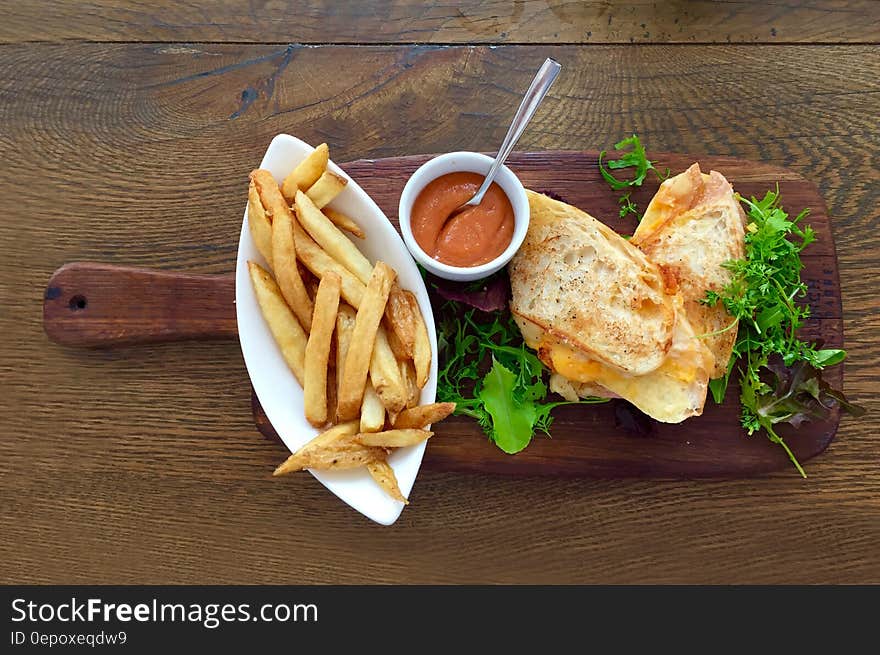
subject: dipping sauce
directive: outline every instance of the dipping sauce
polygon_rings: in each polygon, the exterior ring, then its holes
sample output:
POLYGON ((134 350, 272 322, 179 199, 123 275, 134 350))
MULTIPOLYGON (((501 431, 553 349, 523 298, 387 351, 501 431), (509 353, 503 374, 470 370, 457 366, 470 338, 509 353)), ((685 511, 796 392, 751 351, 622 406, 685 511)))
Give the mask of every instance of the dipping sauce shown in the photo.
POLYGON ((484 180, 484 175, 470 172, 457 172, 443 175, 429 183, 418 195, 411 210, 411 231, 418 245, 431 257, 442 263, 458 267, 472 267, 486 263, 501 255, 511 242, 514 229, 514 212, 510 200, 498 184, 493 182, 479 205, 470 207, 450 218, 453 211, 472 197, 484 180))

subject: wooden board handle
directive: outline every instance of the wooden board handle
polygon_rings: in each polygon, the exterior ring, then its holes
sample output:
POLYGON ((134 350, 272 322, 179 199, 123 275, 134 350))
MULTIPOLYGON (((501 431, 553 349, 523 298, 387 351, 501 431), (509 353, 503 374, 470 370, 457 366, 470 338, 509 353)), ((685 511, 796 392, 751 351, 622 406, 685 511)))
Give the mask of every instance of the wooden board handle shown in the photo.
POLYGON ((235 310, 235 283, 233 275, 195 275, 87 262, 76 262, 63 265, 51 277, 44 295, 43 319, 45 332, 54 341, 65 345, 98 347, 209 338, 235 338, 237 334, 235 310))

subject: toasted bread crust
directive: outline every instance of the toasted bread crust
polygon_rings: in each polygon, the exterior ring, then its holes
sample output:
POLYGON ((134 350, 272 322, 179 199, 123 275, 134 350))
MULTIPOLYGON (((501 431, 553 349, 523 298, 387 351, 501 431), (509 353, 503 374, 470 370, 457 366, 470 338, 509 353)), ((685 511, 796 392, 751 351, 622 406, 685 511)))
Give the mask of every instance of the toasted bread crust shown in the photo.
POLYGON ((564 340, 596 360, 630 375, 642 375, 658 368, 671 348, 674 313, 661 272, 643 253, 596 219, 572 206, 529 191, 531 217, 527 238, 509 266, 512 292, 511 311, 556 337, 564 340))
POLYGON ((697 163, 686 171, 665 181, 649 205, 644 217, 632 240, 650 259, 660 267, 667 282, 673 281, 674 291, 683 297, 688 318, 697 335, 712 335, 702 337, 715 359, 711 377, 719 377, 725 373, 736 338, 736 324, 721 304, 711 308, 700 303, 708 290, 721 291, 731 280, 731 272, 722 266, 723 262, 744 257, 744 212, 736 200, 730 183, 719 173, 702 174, 697 163))

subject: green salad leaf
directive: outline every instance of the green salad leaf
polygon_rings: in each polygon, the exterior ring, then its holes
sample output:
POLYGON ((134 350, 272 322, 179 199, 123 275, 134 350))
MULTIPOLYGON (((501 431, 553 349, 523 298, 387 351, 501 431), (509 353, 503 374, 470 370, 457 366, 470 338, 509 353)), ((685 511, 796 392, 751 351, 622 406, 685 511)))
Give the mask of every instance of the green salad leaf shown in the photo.
POLYGON ((624 218, 631 213, 636 216, 638 220, 641 220, 641 214, 638 208, 630 198, 630 194, 629 192, 619 198, 618 201, 621 207, 619 214, 619 218, 624 218))
POLYGON ((479 397, 492 420, 492 436, 497 446, 506 453, 511 454, 519 452, 529 444, 534 430, 535 416, 535 406, 533 400, 522 400, 517 403, 514 399, 514 391, 517 385, 517 376, 505 367, 493 356, 492 365, 484 380, 479 397))
POLYGON ((631 198, 632 188, 641 186, 649 171, 653 170, 659 179, 664 180, 669 174, 669 168, 662 175, 656 168, 653 162, 647 158, 645 149, 637 135, 634 134, 630 137, 622 140, 614 145, 614 149, 623 152, 619 159, 607 161, 607 167, 602 163, 607 151, 603 150, 599 153, 598 164, 600 173, 607 183, 616 191, 627 190, 618 200, 621 207, 618 217, 623 218, 630 214, 636 215, 637 220, 641 220, 642 214, 631 198), (624 180, 617 178, 610 171, 633 168, 632 177, 624 180))
POLYGON ((646 152, 637 135, 634 134, 630 137, 622 140, 614 145, 614 149, 618 151, 624 151, 618 160, 607 160, 607 169, 603 164, 603 158, 606 154, 605 150, 600 152, 598 162, 601 175, 614 190, 622 190, 628 187, 639 186, 643 183, 648 171, 654 169, 653 163, 647 159, 646 152), (626 168, 634 168, 635 170, 632 178, 628 180, 621 180, 615 177, 608 169, 619 170, 626 168), (631 147, 629 151, 624 150, 631 147))
POLYGON ((738 373, 741 388, 742 424, 750 435, 763 429, 771 441, 782 446, 803 477, 804 470, 786 443, 773 427, 783 421, 798 427, 805 420, 824 418, 837 406, 854 415, 861 415, 865 411, 848 402, 841 392, 833 389, 821 377, 821 369, 840 363, 846 355, 842 349, 823 349, 815 344, 798 338, 797 332, 811 313, 809 304, 798 301, 806 296, 807 286, 801 279, 802 262, 799 254, 816 239, 810 226, 800 226, 807 209, 791 219, 780 205, 778 189, 767 192, 762 200, 737 198, 747 207, 748 221, 745 237, 745 258, 724 263, 732 273, 732 279, 721 292, 707 291, 704 304, 714 305, 720 302, 739 323, 737 338, 725 376, 711 381, 709 386, 715 401, 722 403, 731 374, 738 373))
MULTIPOLYGON (((520 451, 529 444, 536 431, 548 433, 552 421, 551 410, 561 405, 574 404, 568 401, 550 402, 546 400, 549 391, 545 379, 547 370, 534 352, 525 345, 518 327, 509 311, 486 313, 472 309, 462 312, 456 301, 447 301, 437 314, 442 317, 438 325, 438 345, 440 360, 438 379, 438 401, 456 403, 455 413, 472 417, 476 420, 490 439, 504 452, 512 454, 520 451)), ((607 399, 592 398, 580 401, 584 403, 607 402, 607 399)))

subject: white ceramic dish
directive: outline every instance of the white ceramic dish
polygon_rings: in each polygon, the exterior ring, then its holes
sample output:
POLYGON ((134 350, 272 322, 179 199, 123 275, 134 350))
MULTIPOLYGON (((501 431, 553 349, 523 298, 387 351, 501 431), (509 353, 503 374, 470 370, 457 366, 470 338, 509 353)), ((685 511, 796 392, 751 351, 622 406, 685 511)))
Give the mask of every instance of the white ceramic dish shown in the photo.
MULTIPOLYGON (((245 210, 238 251, 236 273, 236 310, 240 343, 248 372, 258 398, 268 418, 287 447, 294 452, 319 432, 304 419, 302 389, 286 365, 260 312, 247 269, 248 259, 266 265, 252 239, 245 210)), ((355 218, 367 234, 365 241, 352 238, 372 263, 380 258, 396 270, 401 286, 416 295, 427 326, 433 353, 430 375, 419 400, 422 404, 434 402, 436 396, 437 356, 436 332, 427 291, 418 269, 397 232, 379 207, 344 171, 331 162, 329 169, 350 180, 343 192, 331 203, 332 207, 355 218)), ((385 525, 395 523, 404 505, 390 498, 372 479, 364 468, 347 471, 311 471, 316 478, 342 500, 372 520, 385 525)), ((291 135, 279 134, 270 144, 260 165, 280 181, 314 149, 291 135)), ((403 495, 409 495, 420 466, 425 446, 424 442, 416 446, 399 449, 389 457, 403 495)))
POLYGON ((448 280, 469 281, 484 278, 498 271, 510 261, 522 244, 528 229, 530 213, 528 200, 524 187, 516 175, 504 164, 500 167, 494 180, 506 194, 511 203, 514 213, 514 230, 511 242, 504 252, 492 261, 473 267, 457 267, 442 263, 431 257, 418 245, 411 231, 411 210, 417 197, 427 184, 445 174, 456 172, 472 172, 486 175, 495 159, 480 153, 463 151, 444 154, 430 160, 417 169, 407 182, 401 195, 399 207, 399 220, 404 242, 415 259, 431 273, 448 280))

